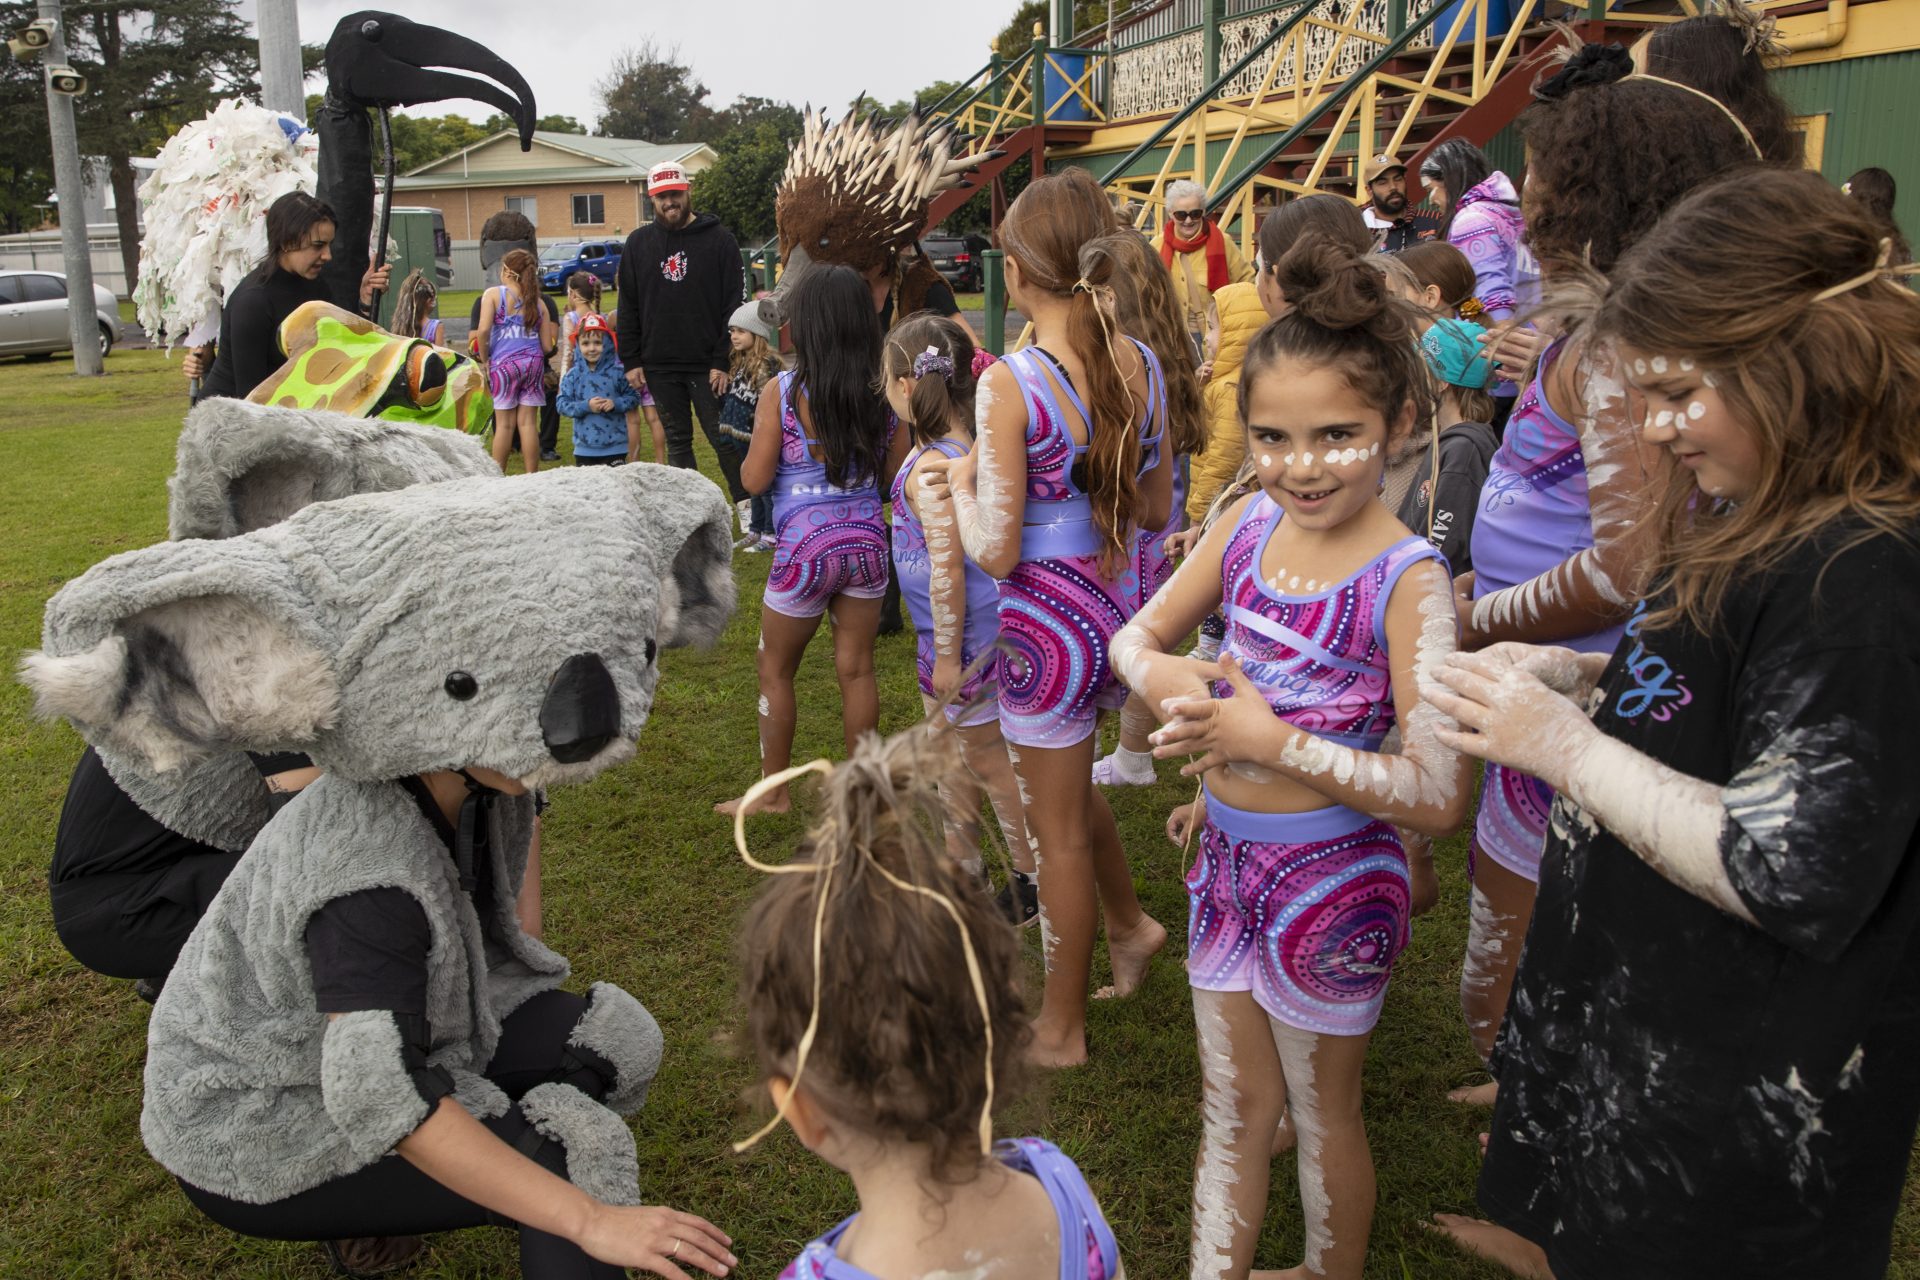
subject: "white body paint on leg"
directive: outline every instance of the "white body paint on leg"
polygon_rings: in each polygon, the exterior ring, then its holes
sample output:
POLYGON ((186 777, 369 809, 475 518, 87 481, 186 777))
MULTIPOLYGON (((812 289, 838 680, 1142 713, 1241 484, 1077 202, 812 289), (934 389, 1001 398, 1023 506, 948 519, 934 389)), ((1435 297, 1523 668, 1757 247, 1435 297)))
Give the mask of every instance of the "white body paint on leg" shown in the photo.
POLYGON ((1204 1084, 1201 1145, 1195 1168, 1191 1273, 1194 1280, 1218 1280, 1230 1270, 1235 1229, 1245 1224, 1234 1203, 1233 1188, 1240 1181, 1233 1146, 1243 1124, 1238 1109, 1237 1071, 1231 1057, 1230 1033, 1220 994, 1197 989, 1193 991, 1197 1037, 1204 1084))
MULTIPOLYGON (((1510 942, 1507 927, 1512 922, 1512 916, 1496 911, 1480 886, 1474 885, 1471 893, 1469 938, 1462 969, 1461 984, 1463 995, 1484 998, 1493 987, 1500 962, 1510 942)), ((1470 1019, 1470 1028, 1482 1032, 1492 1025, 1492 1018, 1470 1019)))
POLYGON ((1330 1227, 1331 1200, 1326 1188, 1323 1167, 1325 1124, 1319 1108, 1313 1058, 1317 1037, 1312 1033, 1276 1021, 1272 1022, 1273 1038, 1280 1058, 1287 1091, 1289 1111, 1296 1132, 1298 1179, 1302 1203, 1305 1238, 1305 1270, 1322 1275, 1324 1254, 1333 1244, 1330 1227))

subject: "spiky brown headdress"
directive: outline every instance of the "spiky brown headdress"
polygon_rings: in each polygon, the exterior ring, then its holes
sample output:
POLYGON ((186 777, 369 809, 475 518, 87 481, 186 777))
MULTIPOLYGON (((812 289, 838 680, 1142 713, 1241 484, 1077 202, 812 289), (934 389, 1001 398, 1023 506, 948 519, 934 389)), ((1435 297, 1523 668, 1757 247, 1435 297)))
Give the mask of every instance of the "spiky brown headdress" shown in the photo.
POLYGON ((862 113, 858 102, 836 123, 829 125, 818 110, 807 111, 801 137, 795 141, 775 200, 780 249, 791 270, 796 246, 810 263, 844 264, 862 272, 892 265, 897 253, 919 237, 932 202, 943 192, 965 184, 965 175, 988 156, 954 157, 952 123, 932 124, 916 112, 890 125, 862 113))

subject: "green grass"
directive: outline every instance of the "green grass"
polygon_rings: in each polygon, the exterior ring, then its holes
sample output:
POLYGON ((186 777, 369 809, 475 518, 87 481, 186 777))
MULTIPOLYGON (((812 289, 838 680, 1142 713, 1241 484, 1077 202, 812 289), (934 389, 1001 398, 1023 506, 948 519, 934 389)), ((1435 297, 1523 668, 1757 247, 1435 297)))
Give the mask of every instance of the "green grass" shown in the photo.
MULTIPOLYGON (((756 773, 753 647, 767 556, 739 558, 742 609, 714 651, 665 654, 658 701, 634 762, 556 797, 546 825, 547 940, 572 958, 578 985, 602 977, 641 996, 667 1031, 669 1053, 647 1108, 635 1119, 645 1195, 709 1216, 735 1237, 744 1277, 772 1277, 806 1240, 852 1209, 849 1185, 782 1133, 743 1157, 728 1147, 756 1127, 750 1064, 734 1052, 734 927, 761 880, 740 864, 710 803, 735 793, 756 773)), ((0 684, 0 1087, 0 1277, 320 1277, 328 1273, 313 1246, 237 1239, 205 1222, 141 1148, 137 1126, 146 1011, 126 984, 85 972, 60 948, 49 923, 45 874, 66 779, 81 746, 69 728, 33 721, 24 689, 0 684)), ((0 647, 8 661, 35 644, 47 595, 93 562, 165 535, 165 482, 185 401, 178 370, 150 352, 115 352, 104 380, 76 383, 66 362, 0 362, 7 467, 0 493, 0 647)), ((1136 1280, 1172 1280, 1185 1274, 1190 1166, 1197 1138, 1197 1073, 1188 993, 1177 960, 1163 957, 1136 999, 1093 1007, 1090 1067, 1054 1077, 1014 1111, 1007 1129, 1046 1133, 1076 1157, 1099 1193, 1136 1280)), ((1472 1211, 1476 1131, 1485 1119, 1444 1102, 1444 1090, 1476 1076, 1455 999, 1466 917, 1462 845, 1457 839, 1439 849, 1443 894, 1400 963, 1367 1069, 1367 1113, 1380 1184, 1369 1280, 1488 1280, 1498 1272, 1463 1259, 1418 1228, 1433 1210, 1472 1211)), ((1191 793, 1166 765, 1159 786, 1111 793, 1145 904, 1178 935, 1186 918, 1180 855, 1161 834, 1164 813, 1191 793)), ((406 1274, 435 1280, 514 1274, 513 1245, 506 1232, 469 1232, 435 1238, 429 1261, 406 1274)), ((827 646, 819 643, 801 671, 798 760, 838 751, 838 702, 827 646)), ((1291 1162, 1278 1163, 1260 1263, 1296 1264, 1303 1245, 1291 1162)), ((902 728, 918 715, 910 638, 881 640, 882 727, 902 728)), ((1898 1225, 1894 1276, 1920 1280, 1920 1219, 1911 1196, 1898 1225)), ((783 854, 802 829, 798 816, 756 821, 752 832, 761 849, 783 854)))

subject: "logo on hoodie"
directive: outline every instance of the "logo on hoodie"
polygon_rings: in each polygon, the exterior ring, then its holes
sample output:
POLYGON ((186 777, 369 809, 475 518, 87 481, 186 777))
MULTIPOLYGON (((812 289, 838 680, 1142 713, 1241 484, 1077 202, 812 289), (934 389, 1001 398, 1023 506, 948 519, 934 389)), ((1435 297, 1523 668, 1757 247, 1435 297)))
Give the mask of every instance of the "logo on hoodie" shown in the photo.
POLYGON ((686 279, 688 260, 686 251, 682 250, 673 253, 662 261, 661 268, 664 278, 671 282, 679 282, 686 279))

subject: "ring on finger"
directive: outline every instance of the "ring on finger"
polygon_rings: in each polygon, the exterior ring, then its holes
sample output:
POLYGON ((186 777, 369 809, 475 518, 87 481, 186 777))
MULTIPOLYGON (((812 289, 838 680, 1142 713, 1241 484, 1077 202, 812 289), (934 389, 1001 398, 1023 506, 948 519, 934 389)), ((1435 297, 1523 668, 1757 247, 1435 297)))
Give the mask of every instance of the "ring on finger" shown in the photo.
POLYGON ((680 1238, 675 1238, 672 1249, 670 1251, 669 1258, 677 1258, 678 1251, 682 1242, 680 1238))

